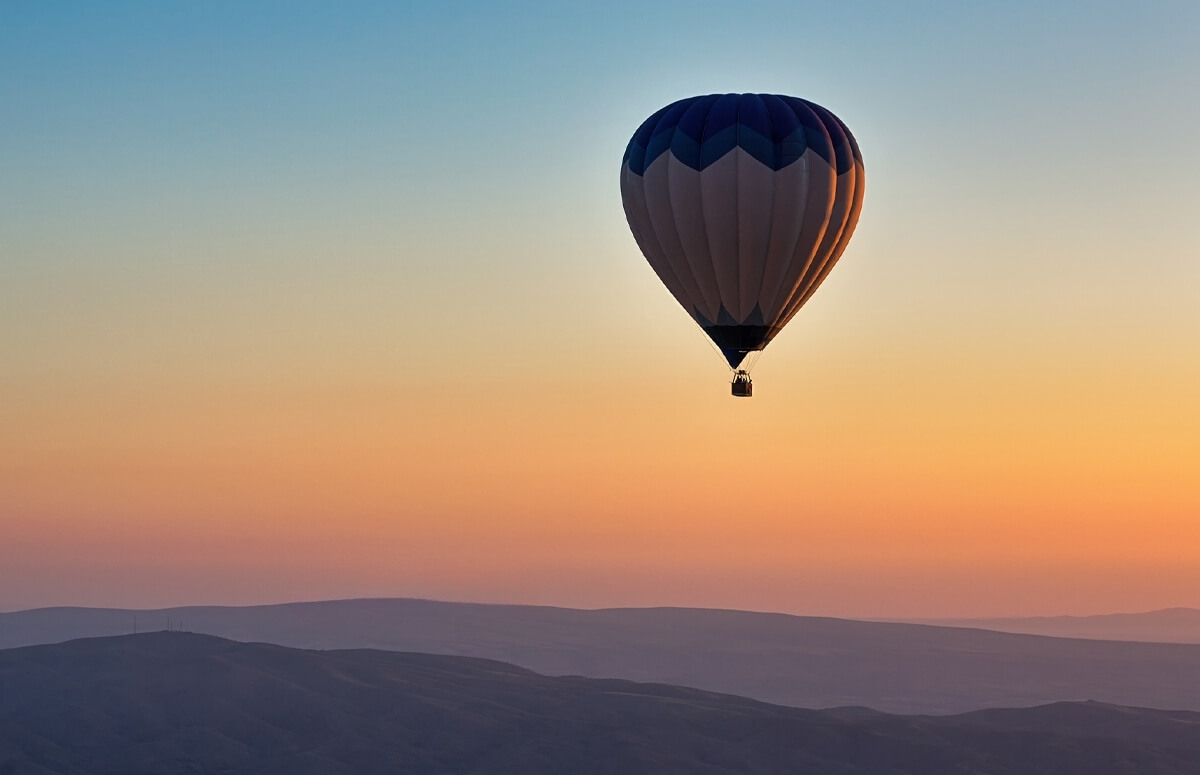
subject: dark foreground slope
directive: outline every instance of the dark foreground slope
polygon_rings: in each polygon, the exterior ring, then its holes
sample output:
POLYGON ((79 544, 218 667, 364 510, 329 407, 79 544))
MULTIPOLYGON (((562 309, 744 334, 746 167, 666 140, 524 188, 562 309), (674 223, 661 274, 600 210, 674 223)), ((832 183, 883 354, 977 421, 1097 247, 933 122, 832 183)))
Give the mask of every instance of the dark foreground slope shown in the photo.
POLYGON ((1030 706, 1060 701, 1095 700, 1119 705, 1200 710, 1200 645, 1115 642, 1053 638, 962 628, 858 621, 725 610, 666 608, 585 610, 532 606, 468 604, 405 599, 335 601, 251 607, 197 607, 141 612, 94 609, 45 609, 0 615, 0 647, 131 632, 135 615, 142 629, 161 628, 170 619, 188 629, 243 641, 259 641, 303 648, 374 648, 480 657, 513 663, 548 675, 578 675, 684 685, 800 707, 865 706, 896 713, 954 713, 990 707, 1030 706))
POLYGON ((1129 709, 1090 703, 979 712, 957 717, 901 717, 854 709, 815 711, 769 705, 742 698, 662 685, 566 677, 548 678, 502 663, 468 658, 369 651, 314 652, 179 633, 153 633, 0 651, 0 771, 9 775, 59 773, 385 773, 708 773, 1090 773, 1200 773, 1200 714, 1129 709))

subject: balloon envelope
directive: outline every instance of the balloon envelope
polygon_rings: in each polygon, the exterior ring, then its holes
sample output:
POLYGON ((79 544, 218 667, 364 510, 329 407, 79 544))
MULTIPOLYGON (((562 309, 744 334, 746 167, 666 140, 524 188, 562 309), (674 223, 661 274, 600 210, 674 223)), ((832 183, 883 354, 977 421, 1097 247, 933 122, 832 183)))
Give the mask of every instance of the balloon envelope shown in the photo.
POLYGON ((621 168, 621 190, 627 221, 644 256, 672 294, 718 346, 733 369, 750 353, 764 348, 818 288, 844 250, 861 212, 865 178, 860 150, 846 126, 827 109, 795 97, 753 94, 697 96, 670 104, 649 117, 634 134, 626 150, 621 168))

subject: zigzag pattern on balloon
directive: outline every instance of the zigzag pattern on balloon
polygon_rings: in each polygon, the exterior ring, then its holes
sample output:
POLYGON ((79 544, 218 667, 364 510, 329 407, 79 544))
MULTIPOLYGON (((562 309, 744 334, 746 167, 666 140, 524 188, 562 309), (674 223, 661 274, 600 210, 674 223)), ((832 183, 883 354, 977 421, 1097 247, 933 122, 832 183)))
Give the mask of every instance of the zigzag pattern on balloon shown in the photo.
POLYGON ((861 159, 845 128, 837 118, 819 105, 797 98, 773 95, 727 94, 695 97, 676 102, 655 113, 642 124, 627 147, 623 160, 635 174, 644 174, 644 169, 667 150, 692 169, 702 170, 738 146, 772 170, 778 170, 795 162, 810 148, 841 174, 861 159))

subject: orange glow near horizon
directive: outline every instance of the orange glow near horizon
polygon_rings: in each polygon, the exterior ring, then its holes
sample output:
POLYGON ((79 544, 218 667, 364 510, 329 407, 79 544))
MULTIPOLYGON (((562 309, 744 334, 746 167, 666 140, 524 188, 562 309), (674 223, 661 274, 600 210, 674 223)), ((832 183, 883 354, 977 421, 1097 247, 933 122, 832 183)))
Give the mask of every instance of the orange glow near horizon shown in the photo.
POLYGON ((528 382, 508 376, 484 380, 443 372, 432 389, 417 380, 335 389, 303 385, 207 384, 185 394, 164 384, 51 396, 7 421, 8 435, 0 450, 0 497, 8 512, 30 516, 7 526, 2 558, 10 590, 20 569, 41 564, 62 569, 53 591, 26 603, 165 604, 180 602, 251 602, 348 595, 402 595, 574 605, 712 605, 856 616, 1047 614, 1194 604, 1199 493, 1200 415, 1189 388, 1200 383, 1190 364, 1154 366, 1162 385, 1151 404, 1126 399, 1148 391, 1133 372, 1098 382, 1099 365, 1078 362, 1072 379, 1049 357, 1000 364, 927 355, 851 357, 831 349, 787 370, 764 359, 758 397, 743 403, 724 396, 719 370, 701 359, 641 370, 648 387, 580 365, 528 382), (90 596, 88 578, 97 573, 131 579, 125 593, 90 596))

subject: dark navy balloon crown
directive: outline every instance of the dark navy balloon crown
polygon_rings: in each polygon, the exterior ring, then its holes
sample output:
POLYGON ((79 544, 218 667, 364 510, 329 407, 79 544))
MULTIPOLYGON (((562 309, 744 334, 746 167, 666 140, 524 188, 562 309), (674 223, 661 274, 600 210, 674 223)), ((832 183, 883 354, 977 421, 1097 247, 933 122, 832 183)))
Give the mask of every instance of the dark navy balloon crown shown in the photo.
POLYGON ((862 159, 856 144, 842 122, 828 110, 805 100, 789 96, 757 94, 726 94, 693 97, 672 103, 649 117, 634 134, 623 156, 633 173, 641 176, 650 164, 669 149, 675 158, 693 169, 702 170, 737 147, 773 170, 779 170, 795 162, 810 149, 842 174, 862 159))

